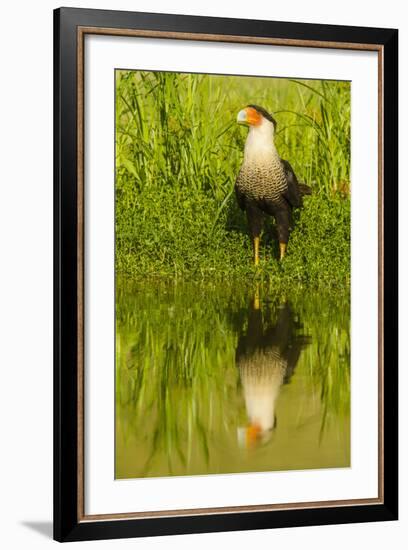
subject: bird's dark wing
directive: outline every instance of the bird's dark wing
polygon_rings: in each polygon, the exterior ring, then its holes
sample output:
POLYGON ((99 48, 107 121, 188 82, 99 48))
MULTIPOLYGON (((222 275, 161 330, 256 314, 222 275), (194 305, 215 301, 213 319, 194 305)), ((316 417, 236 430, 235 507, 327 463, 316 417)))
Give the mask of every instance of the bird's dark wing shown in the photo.
POLYGON ((283 194, 286 199, 292 207, 302 207, 302 195, 299 188, 299 183, 295 174, 289 162, 282 159, 281 162, 285 172, 287 183, 287 189, 283 194))
POLYGON ((280 309, 278 319, 274 329, 274 334, 270 341, 279 347, 282 358, 286 361, 287 366, 285 372, 284 383, 288 383, 296 367, 302 350, 306 348, 311 341, 311 337, 299 333, 301 325, 295 321, 294 314, 289 304, 285 303, 280 309))
POLYGON ((311 338, 307 336, 296 336, 293 341, 290 348, 286 351, 285 358, 287 362, 287 367, 285 372, 284 381, 285 384, 289 383, 290 380, 295 370, 302 350, 306 348, 311 342, 311 338))
POLYGON ((235 183, 235 192, 238 204, 241 210, 245 210, 246 206, 245 196, 243 192, 239 189, 237 185, 235 183))

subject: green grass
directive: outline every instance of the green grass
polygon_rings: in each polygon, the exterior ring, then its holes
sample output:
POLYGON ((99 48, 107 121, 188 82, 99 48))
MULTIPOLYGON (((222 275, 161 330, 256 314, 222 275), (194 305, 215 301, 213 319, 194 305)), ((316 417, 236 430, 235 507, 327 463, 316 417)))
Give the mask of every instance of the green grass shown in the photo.
POLYGON ((350 85, 345 82, 314 81, 130 71, 116 71, 116 272, 140 279, 166 277, 203 279, 232 277, 268 279, 276 285, 303 285, 341 287, 350 283, 350 85), (244 215, 237 207, 233 188, 242 157, 247 131, 235 123, 237 112, 248 103, 258 103, 273 112, 278 124, 276 143, 280 155, 290 161, 299 179, 312 187, 314 195, 306 198, 304 208, 295 213, 295 228, 290 239, 287 257, 278 263, 273 223, 269 222, 262 239, 262 264, 255 270, 252 261, 252 249, 244 215))

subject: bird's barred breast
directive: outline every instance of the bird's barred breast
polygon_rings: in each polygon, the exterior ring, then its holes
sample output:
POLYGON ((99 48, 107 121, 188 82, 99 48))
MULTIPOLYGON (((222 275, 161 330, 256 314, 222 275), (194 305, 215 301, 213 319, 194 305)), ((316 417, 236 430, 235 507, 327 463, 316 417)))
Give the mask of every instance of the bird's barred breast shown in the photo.
POLYGON ((266 382, 277 377, 282 378, 282 380, 288 365, 287 361, 282 356, 278 348, 272 347, 265 350, 256 352, 253 354, 243 355, 236 360, 240 371, 242 381, 254 379, 260 382, 266 382))
POLYGON ((279 202, 283 193, 287 188, 287 183, 286 176, 282 167, 281 163, 271 161, 271 162, 261 164, 257 163, 244 162, 238 175, 236 184, 239 190, 247 196, 256 200, 268 200, 274 202, 279 202))

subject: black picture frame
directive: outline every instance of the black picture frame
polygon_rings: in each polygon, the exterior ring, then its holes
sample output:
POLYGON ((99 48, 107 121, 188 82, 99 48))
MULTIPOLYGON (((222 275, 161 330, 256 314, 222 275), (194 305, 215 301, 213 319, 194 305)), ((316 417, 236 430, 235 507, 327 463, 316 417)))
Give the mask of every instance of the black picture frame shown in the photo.
POLYGON ((67 541, 272 528, 281 527, 396 520, 398 516, 398 419, 397 406, 398 384, 397 359, 398 341, 398 274, 398 207, 397 173, 398 157, 398 31, 394 29, 356 27, 144 13, 66 8, 61 8, 54 11, 54 335, 54 538, 59 541, 67 541), (377 45, 382 56, 382 139, 380 145, 382 153, 383 202, 381 294, 383 354, 384 362, 382 386, 382 413, 379 424, 383 434, 382 474, 383 492, 381 501, 351 505, 313 506, 290 509, 200 514, 185 514, 156 517, 109 519, 88 519, 81 517, 81 500, 78 496, 84 481, 79 472, 81 455, 78 451, 78 427, 83 422, 77 407, 82 381, 78 368, 83 329, 78 314, 78 303, 82 303, 83 290, 78 283, 78 268, 81 264, 81 239, 78 203, 81 199, 78 184, 78 163, 83 162, 77 152, 81 129, 78 125, 78 103, 81 99, 78 89, 78 32, 80 28, 114 29, 117 35, 127 30, 196 34, 221 37, 263 38, 286 41, 294 41, 312 46, 332 43, 354 45, 377 45))

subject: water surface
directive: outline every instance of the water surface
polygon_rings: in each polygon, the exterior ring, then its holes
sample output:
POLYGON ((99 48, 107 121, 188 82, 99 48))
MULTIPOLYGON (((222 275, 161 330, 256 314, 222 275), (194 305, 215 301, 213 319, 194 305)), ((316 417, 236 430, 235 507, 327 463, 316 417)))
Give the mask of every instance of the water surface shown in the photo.
POLYGON ((116 478, 122 478, 342 467, 350 466, 350 378, 349 299, 346 293, 325 295, 301 290, 283 297, 262 285, 173 283, 162 282, 137 284, 119 280, 117 286, 116 325, 116 478))

